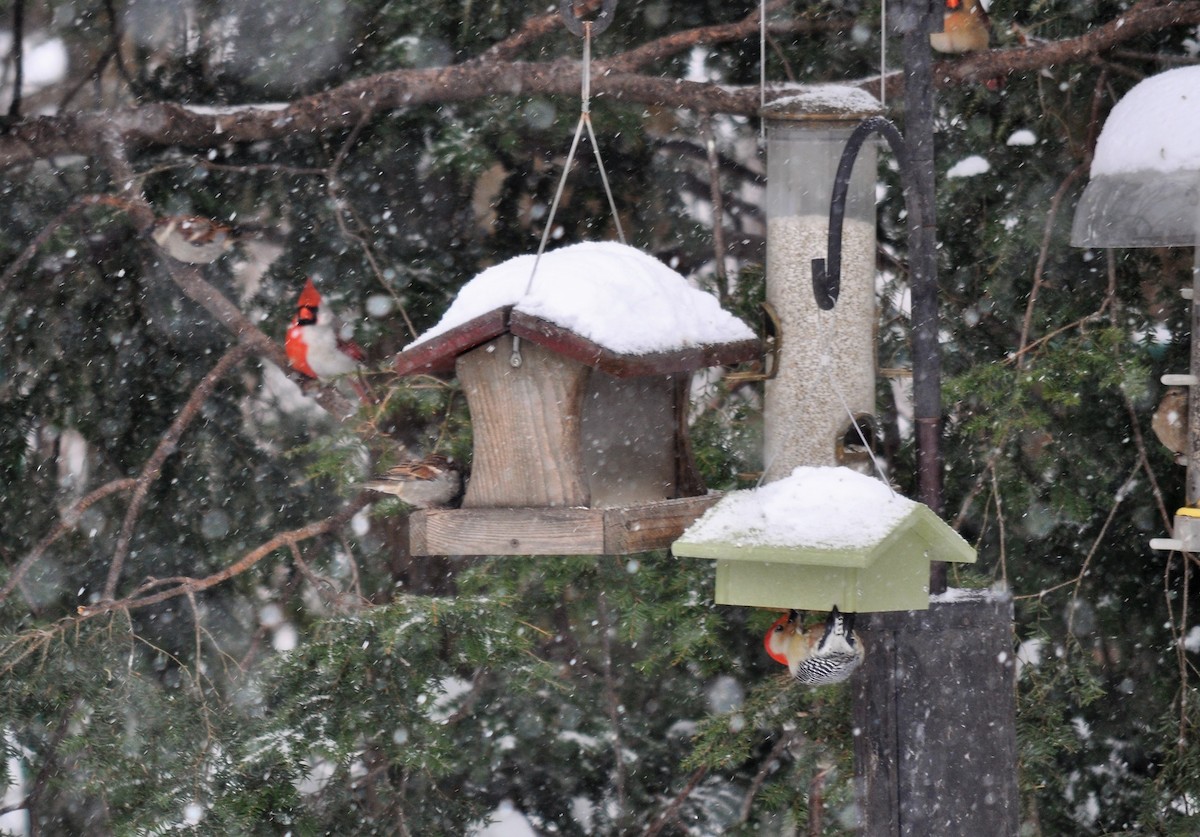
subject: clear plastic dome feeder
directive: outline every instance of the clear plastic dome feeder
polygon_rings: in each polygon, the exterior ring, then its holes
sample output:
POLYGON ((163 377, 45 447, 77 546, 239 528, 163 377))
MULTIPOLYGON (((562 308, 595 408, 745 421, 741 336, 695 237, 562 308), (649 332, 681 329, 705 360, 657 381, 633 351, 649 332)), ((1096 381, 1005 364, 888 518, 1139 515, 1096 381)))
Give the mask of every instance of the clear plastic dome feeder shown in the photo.
POLYGON ((1076 210, 1071 237, 1072 245, 1086 247, 1130 247, 1197 246, 1200 234, 1200 67, 1186 67, 1165 72, 1140 82, 1114 106, 1098 139, 1089 182, 1076 210))
MULTIPOLYGON (((1200 66, 1173 69, 1137 83, 1113 108, 1098 139, 1089 181, 1075 214, 1071 240, 1075 246, 1112 248, 1127 247, 1200 247, 1200 66)), ((1152 549, 1195 551, 1200 545, 1200 461, 1194 453, 1187 459, 1186 506, 1176 513, 1172 538, 1151 539, 1152 549)), ((1200 429, 1200 413, 1194 388, 1200 383, 1200 343, 1193 332, 1189 374, 1163 376, 1163 383, 1190 387, 1188 418, 1189 450, 1195 451, 1200 429)), ((1200 288, 1200 257, 1196 260, 1192 286, 1183 293, 1194 307, 1200 288)), ((1194 311, 1190 321, 1198 322, 1194 311)))
POLYGON ((766 383, 766 401, 786 405, 786 410, 766 410, 764 434, 768 480, 780 478, 799 465, 838 465, 850 419, 846 407, 859 419, 874 415, 876 366, 875 237, 876 142, 865 144, 853 169, 845 207, 840 285, 833 300, 827 297, 819 304, 814 293, 812 259, 827 256, 831 201, 837 169, 849 137, 865 118, 880 113, 879 102, 859 89, 837 86, 815 86, 769 103, 763 110, 767 142, 767 300, 777 313, 783 333, 776 375, 766 383))

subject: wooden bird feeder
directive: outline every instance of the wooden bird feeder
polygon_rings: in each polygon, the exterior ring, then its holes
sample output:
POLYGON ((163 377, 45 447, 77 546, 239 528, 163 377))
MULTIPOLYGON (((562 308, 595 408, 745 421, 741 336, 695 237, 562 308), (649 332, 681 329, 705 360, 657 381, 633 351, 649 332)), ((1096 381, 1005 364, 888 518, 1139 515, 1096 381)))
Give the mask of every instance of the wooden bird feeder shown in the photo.
POLYGON ((924 505, 895 494, 880 481, 845 467, 799 467, 786 477, 755 489, 728 493, 672 546, 676 556, 717 559, 715 603, 785 609, 829 610, 833 605, 846 612, 925 610, 929 607, 929 573, 931 561, 974 563, 975 551, 953 530, 924 505))
POLYGON ((707 493, 693 461, 686 423, 692 372, 706 367, 742 362, 758 355, 759 343, 745 325, 720 309, 714 298, 687 285, 685 279, 650 256, 623 245, 587 243, 543 254, 531 283, 532 257, 520 257, 487 270, 465 287, 440 324, 395 358, 397 374, 456 375, 466 396, 474 434, 471 473, 461 508, 417 510, 409 519, 412 554, 624 554, 666 547, 717 498, 707 493), (669 335, 674 326, 691 332, 681 338, 669 335), (644 331, 649 338, 627 339, 644 331))

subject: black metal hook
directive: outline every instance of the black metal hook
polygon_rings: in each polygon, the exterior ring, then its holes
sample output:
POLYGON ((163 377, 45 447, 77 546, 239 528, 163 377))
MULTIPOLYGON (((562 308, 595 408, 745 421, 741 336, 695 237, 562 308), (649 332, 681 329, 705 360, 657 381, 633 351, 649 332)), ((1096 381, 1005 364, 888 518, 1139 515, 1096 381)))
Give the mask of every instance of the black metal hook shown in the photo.
MULTIPOLYGON (((596 37, 605 31, 613 21, 617 0, 604 0, 601 11, 591 23, 591 36, 596 37)), ((574 0, 560 0, 560 12, 569 31, 579 37, 583 37, 585 33, 583 20, 574 14, 574 0)))
POLYGON ((854 164, 863 144, 871 133, 878 133, 886 139, 898 161, 905 200, 910 231, 918 229, 930 215, 924 206, 915 178, 905 140, 893 123, 881 116, 872 116, 863 120, 851 134, 841 156, 835 178, 831 198, 827 253, 828 259, 813 259, 811 263, 813 288, 816 303, 821 310, 832 310, 840 293, 843 225, 849 184, 854 164))

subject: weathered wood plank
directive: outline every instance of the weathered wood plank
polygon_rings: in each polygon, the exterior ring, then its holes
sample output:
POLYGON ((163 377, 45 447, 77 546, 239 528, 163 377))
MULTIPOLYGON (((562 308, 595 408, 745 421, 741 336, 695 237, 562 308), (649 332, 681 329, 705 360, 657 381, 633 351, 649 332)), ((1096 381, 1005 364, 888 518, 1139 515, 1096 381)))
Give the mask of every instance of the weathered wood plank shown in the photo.
POLYGON ((715 494, 700 497, 676 499, 617 509, 555 508, 507 508, 433 509, 414 511, 409 518, 410 550, 415 555, 620 555, 665 548, 689 525, 721 496, 715 494))
POLYGON ((477 555, 535 555, 604 554, 604 524, 602 511, 582 508, 481 508, 456 510, 434 509, 415 512, 410 517, 411 549, 414 554, 477 555))
POLYGON ((660 501, 677 496, 675 481, 675 431, 671 384, 668 378, 660 376, 619 379, 595 370, 591 375, 582 408, 582 459, 593 507, 622 507, 660 501))
POLYGON ((1011 597, 993 597, 933 603, 928 611, 861 614, 858 627, 868 654, 862 668, 855 676, 856 771, 861 791, 862 833, 870 837, 958 837, 967 833, 1014 837, 1019 826, 1011 597))
POLYGON ((397 355, 394 361, 394 371, 401 376, 416 374, 447 374, 454 371, 457 357, 507 331, 511 306, 496 309, 473 319, 446 333, 419 344, 397 355))
POLYGON ((605 554, 626 554, 666 548, 692 523, 721 497, 720 492, 709 495, 676 499, 628 508, 616 508, 606 509, 604 518, 605 554))
POLYGON ((463 508, 516 507, 562 507, 590 505, 590 495, 581 457, 582 407, 591 369, 527 341, 520 342, 520 366, 512 366, 513 336, 502 335, 459 357, 456 371, 469 403, 473 433, 472 475, 463 502, 463 508))

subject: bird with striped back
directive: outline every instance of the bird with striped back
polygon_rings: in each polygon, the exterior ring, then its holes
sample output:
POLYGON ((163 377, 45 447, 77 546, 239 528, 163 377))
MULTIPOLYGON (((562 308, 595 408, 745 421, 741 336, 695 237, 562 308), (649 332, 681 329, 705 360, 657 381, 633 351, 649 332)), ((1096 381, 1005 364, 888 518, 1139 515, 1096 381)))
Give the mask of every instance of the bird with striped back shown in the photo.
MULTIPOLYGON (((353 373, 361 372, 365 354, 357 344, 342 337, 339 322, 324 303, 310 276, 299 297, 297 313, 286 334, 285 348, 292 367, 304 376, 326 382, 353 373)), ((374 398, 361 380, 350 378, 350 384, 365 403, 374 403, 374 398)))
POLYGON ((797 682, 810 686, 828 685, 846 680, 863 661, 865 654, 861 639, 853 629, 855 613, 842 614, 835 605, 824 623, 805 628, 801 625, 799 612, 793 609, 775 621, 764 636, 764 647, 772 659, 786 666, 797 682))
POLYGON ((395 496, 410 506, 421 509, 438 508, 454 505, 463 493, 463 473, 457 462, 441 454, 431 454, 420 460, 403 462, 374 477, 363 485, 366 489, 395 496))

